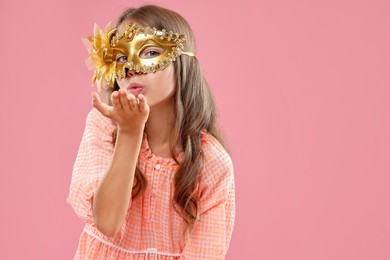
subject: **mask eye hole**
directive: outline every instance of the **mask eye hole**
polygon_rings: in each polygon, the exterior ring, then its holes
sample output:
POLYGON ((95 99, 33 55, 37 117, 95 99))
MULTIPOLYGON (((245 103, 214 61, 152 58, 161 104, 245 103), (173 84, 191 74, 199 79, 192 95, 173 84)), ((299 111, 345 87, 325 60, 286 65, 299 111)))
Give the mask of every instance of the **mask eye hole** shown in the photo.
POLYGON ((117 63, 120 64, 125 63, 127 60, 127 56, 121 53, 117 55, 116 58, 117 63))
POLYGON ((149 47, 147 47, 142 50, 139 56, 142 59, 149 59, 154 58, 159 56, 165 52, 165 50, 159 47, 153 46, 149 47))

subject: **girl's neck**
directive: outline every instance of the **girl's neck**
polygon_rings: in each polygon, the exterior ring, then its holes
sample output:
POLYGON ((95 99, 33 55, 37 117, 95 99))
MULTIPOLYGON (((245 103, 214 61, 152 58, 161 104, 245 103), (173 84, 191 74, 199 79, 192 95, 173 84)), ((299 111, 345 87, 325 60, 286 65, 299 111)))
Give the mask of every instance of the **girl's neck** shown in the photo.
POLYGON ((147 135, 149 146, 162 147, 166 146, 169 147, 169 139, 171 132, 171 126, 173 122, 173 107, 170 106, 159 107, 154 109, 150 108, 149 116, 147 121, 145 125, 145 131, 147 135))

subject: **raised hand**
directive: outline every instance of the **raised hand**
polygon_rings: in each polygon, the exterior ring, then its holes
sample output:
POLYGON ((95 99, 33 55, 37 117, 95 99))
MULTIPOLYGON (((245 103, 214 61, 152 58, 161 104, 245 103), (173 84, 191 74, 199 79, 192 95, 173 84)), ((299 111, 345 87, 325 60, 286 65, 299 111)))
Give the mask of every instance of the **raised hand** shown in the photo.
POLYGON ((144 96, 140 94, 136 97, 130 93, 127 94, 125 90, 121 89, 118 91, 114 91, 111 96, 111 99, 113 106, 110 106, 102 102, 101 101, 99 95, 95 92, 92 93, 92 98, 93 106, 105 116, 115 121, 117 123, 119 131, 127 132, 138 131, 139 129, 143 129, 149 115, 149 107, 144 96))

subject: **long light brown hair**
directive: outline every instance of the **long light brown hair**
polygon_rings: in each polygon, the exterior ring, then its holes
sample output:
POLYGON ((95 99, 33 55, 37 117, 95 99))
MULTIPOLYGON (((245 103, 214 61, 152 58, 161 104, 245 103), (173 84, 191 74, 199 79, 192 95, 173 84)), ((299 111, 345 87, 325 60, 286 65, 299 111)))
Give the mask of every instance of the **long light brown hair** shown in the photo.
MULTIPOLYGON (((203 76, 199 61, 196 57, 190 57, 186 55, 179 55, 174 63, 176 90, 173 97, 173 116, 174 120, 171 125, 171 135, 169 141, 171 154, 179 165, 175 148, 178 143, 185 153, 185 158, 176 172, 174 181, 175 189, 173 200, 174 208, 187 224, 184 235, 187 241, 189 232, 199 218, 198 192, 198 177, 204 166, 204 156, 201 144, 201 130, 204 128, 221 143, 227 152, 228 150, 226 143, 217 121, 217 112, 213 96, 209 87, 203 76)), ((187 21, 182 16, 175 12, 155 5, 145 5, 138 8, 128 8, 119 17, 116 24, 116 28, 123 22, 133 21, 143 26, 155 27, 159 30, 173 31, 186 35, 185 50, 196 54, 196 44, 193 32, 187 21)), ((147 186, 147 180, 137 166, 135 173, 136 183, 131 194, 133 199, 143 194, 147 186)), ((111 105, 111 95, 114 90, 119 91, 119 86, 115 80, 115 87, 107 89, 106 102, 111 105)), ((117 134, 117 127, 112 134, 114 147, 117 134)))

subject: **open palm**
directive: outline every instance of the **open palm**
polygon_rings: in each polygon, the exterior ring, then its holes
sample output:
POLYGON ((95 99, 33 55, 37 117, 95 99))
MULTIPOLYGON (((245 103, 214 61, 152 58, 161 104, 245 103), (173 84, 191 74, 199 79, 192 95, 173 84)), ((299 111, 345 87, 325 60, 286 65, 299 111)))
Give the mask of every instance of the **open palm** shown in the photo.
POLYGON ((143 128, 148 118, 150 110, 145 97, 141 93, 136 97, 130 93, 127 94, 125 90, 121 89, 120 91, 114 91, 111 95, 111 99, 113 106, 107 105, 101 101, 99 95, 95 92, 92 93, 93 105, 96 109, 100 111, 103 115, 113 120, 117 123, 119 129, 126 131, 131 131, 135 129, 143 128))

